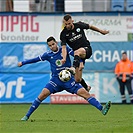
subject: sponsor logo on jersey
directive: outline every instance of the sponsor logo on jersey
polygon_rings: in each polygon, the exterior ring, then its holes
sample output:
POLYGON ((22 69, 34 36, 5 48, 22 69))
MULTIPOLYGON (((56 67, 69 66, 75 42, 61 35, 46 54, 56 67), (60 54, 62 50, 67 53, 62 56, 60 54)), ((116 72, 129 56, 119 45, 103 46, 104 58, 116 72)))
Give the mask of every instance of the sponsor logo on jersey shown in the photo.
POLYGON ((73 31, 72 34, 72 36, 75 36, 76 35, 73 31))
POLYGON ((79 32, 80 32, 80 28, 77 28, 76 31, 79 32))
POLYGON ((72 42, 81 38, 82 36, 82 34, 78 34, 80 35, 77 35, 73 37, 70 39, 68 40, 71 42, 72 42))
POLYGON ((56 60, 56 65, 60 67, 61 65, 62 67, 62 63, 61 60, 57 59, 59 60, 56 60))

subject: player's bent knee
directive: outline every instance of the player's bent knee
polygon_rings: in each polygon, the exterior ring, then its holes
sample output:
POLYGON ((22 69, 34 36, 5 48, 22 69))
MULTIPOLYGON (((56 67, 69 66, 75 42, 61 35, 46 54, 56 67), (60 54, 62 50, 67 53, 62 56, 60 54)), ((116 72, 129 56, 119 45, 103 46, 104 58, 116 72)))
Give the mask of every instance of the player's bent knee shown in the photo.
POLYGON ((77 55, 81 58, 83 57, 81 56, 85 54, 82 52, 78 52, 73 55, 77 55))
POLYGON ((89 93, 83 88, 82 88, 78 90, 77 95, 78 95, 84 98, 85 99, 87 99, 91 97, 90 93, 89 93))
POLYGON ((40 100, 44 100, 45 99, 50 95, 50 91, 46 88, 44 88, 38 97, 40 100))
POLYGON ((78 77, 75 77, 75 81, 79 83, 81 82, 82 78, 78 77))
POLYGON ((80 55, 86 52, 84 48, 79 48, 79 49, 74 51, 74 55, 80 55))
POLYGON ((79 79, 75 79, 76 82, 80 83, 82 81, 79 79))

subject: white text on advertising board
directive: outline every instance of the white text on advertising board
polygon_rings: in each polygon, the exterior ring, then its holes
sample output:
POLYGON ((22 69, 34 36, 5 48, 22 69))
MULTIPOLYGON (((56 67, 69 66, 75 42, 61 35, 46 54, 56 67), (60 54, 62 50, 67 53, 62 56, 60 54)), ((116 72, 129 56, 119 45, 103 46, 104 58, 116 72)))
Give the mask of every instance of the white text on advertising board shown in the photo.
POLYGON ((18 98, 23 98, 24 97, 24 93, 22 93, 22 87, 26 85, 26 83, 27 82, 23 81, 23 77, 20 77, 15 81, 16 80, 8 82, 6 87, 5 83, 0 81, 0 97, 1 99, 4 95, 6 99, 7 98, 11 98, 12 97, 12 93, 15 92, 15 96, 18 98), (12 90, 15 88, 15 91, 12 90))

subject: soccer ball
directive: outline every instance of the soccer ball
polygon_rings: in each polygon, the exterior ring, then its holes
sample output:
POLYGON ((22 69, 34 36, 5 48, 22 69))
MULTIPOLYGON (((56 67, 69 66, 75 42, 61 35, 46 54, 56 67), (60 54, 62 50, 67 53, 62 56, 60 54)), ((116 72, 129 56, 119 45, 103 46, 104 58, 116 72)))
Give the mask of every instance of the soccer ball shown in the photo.
POLYGON ((62 70, 59 74, 59 79, 64 82, 65 82, 69 81, 71 77, 71 73, 67 70, 62 70))

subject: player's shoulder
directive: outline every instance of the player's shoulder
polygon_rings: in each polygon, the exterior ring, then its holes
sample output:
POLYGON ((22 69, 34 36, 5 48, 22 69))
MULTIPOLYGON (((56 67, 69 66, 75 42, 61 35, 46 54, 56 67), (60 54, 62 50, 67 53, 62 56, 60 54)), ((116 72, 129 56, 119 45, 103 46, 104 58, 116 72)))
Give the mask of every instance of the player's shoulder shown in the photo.
POLYGON ((81 21, 77 21, 79 22, 75 23, 75 27, 83 28, 84 29, 88 29, 89 28, 89 24, 86 23, 81 21))
POLYGON ((85 24, 85 23, 81 21, 79 21, 73 24, 77 25, 84 24, 85 24))
POLYGON ((61 32, 61 33, 65 33, 68 32, 67 28, 65 26, 62 31, 61 32))
POLYGON ((79 21, 76 23, 75 24, 83 26, 81 25, 89 25, 87 23, 80 21, 79 21))
POLYGON ((50 50, 48 50, 42 55, 48 56, 52 53, 54 53, 50 50))

